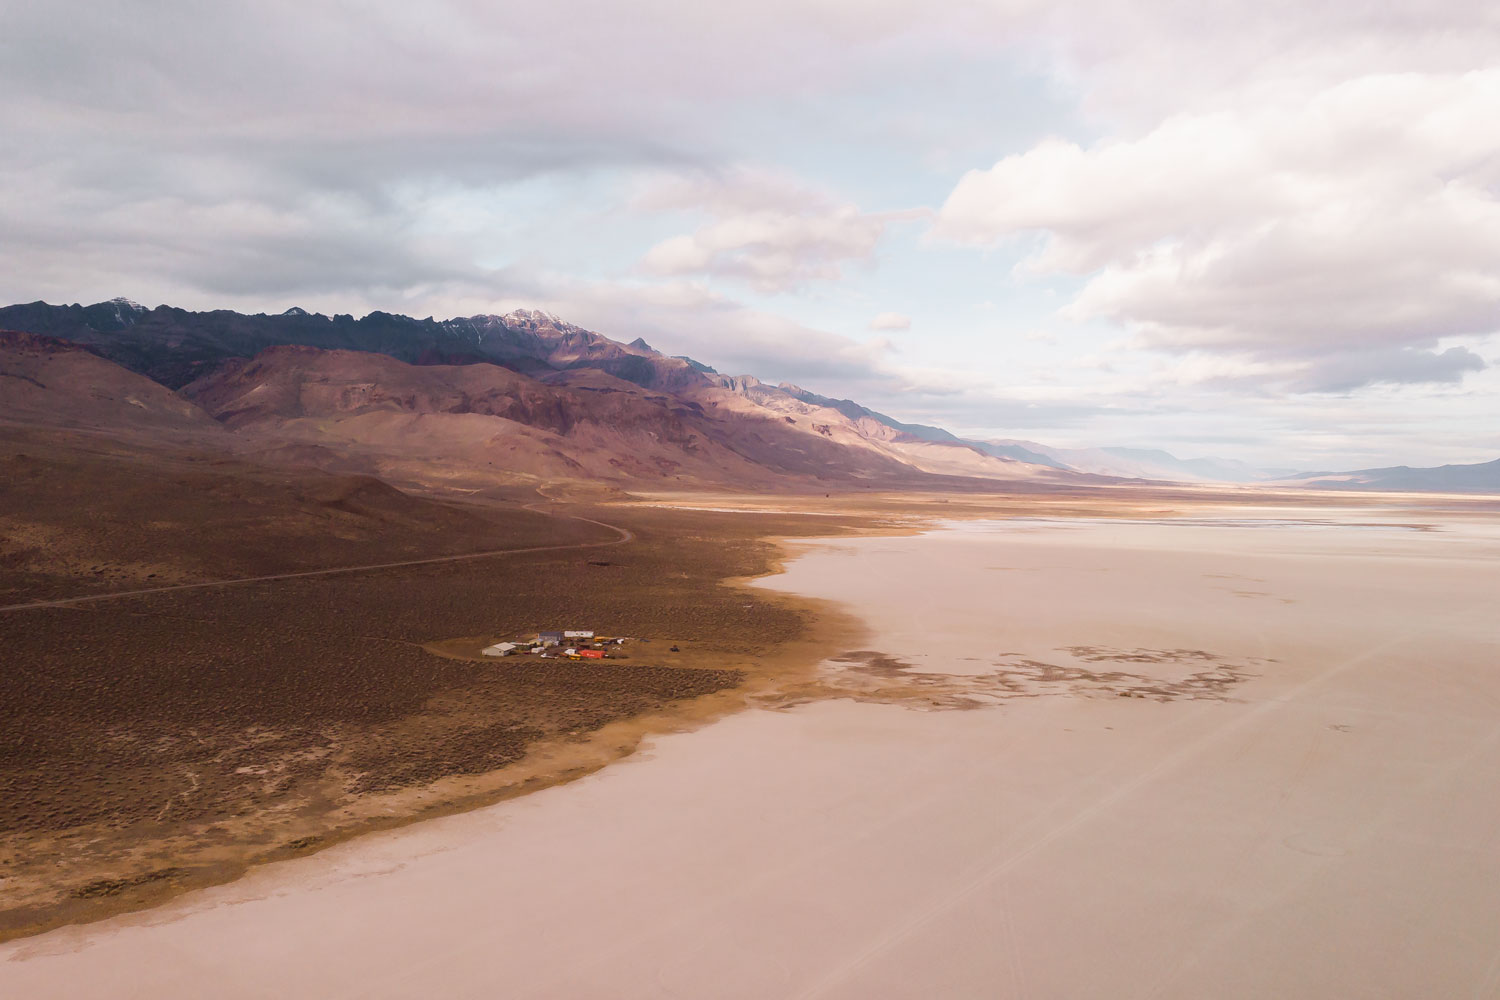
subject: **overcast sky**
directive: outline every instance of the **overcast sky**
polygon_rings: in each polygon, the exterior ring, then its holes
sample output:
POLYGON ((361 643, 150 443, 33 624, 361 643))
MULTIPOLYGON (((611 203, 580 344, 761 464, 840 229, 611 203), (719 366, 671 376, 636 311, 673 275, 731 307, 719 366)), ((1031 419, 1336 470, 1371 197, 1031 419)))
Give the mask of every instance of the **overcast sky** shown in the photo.
POLYGON ((964 433, 1068 445, 1140 445, 1302 469, 1487 461, 1500 453, 1500 7, 1476 2, 1109 0, 948 5, 900 0, 668 2, 144 2, 0 0, 0 300, 87 303, 120 295, 151 305, 452 316, 536 306, 624 341, 638 337, 727 371, 787 382, 964 433))

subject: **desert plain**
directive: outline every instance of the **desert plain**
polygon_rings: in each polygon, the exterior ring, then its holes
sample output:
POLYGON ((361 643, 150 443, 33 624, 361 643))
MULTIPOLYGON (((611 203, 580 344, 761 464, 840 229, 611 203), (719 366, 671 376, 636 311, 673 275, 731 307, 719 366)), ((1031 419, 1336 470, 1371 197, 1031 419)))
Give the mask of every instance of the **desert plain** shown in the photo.
MULTIPOLYGON (((718 565, 692 588, 721 602, 702 624, 669 618, 658 626, 709 651, 674 690, 631 682, 629 700, 606 683, 593 720, 531 749, 578 747, 584 732, 614 736, 609 754, 561 761, 525 788, 474 785, 428 820, 341 839, 314 853, 265 853, 234 882, 175 894, 162 905, 16 940, 0 948, 0 993, 25 997, 428 996, 435 975, 449 997, 1027 997, 1500 996, 1500 802, 1491 793, 1500 765, 1500 511, 1486 498, 1218 495, 1205 491, 1034 497, 653 498, 590 516, 658 532, 663 545, 686 545, 738 525, 742 572, 718 565), (730 629, 733 610, 769 617, 730 629)), ((509 667, 470 692, 483 705, 509 667)), ((600 560, 631 564, 631 544, 600 560)), ((425 784, 436 800, 456 788, 425 784)))

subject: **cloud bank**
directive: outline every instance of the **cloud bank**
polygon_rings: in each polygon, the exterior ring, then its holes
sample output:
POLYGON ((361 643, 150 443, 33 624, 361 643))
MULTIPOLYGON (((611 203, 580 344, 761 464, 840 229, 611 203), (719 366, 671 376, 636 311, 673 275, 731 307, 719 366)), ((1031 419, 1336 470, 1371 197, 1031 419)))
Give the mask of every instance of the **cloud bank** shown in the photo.
POLYGON ((1102 141, 1090 147, 1054 140, 965 175, 943 206, 935 231, 954 240, 985 243, 1029 233, 1040 234, 1041 244, 1023 265, 1030 274, 1081 274, 1089 279, 1066 315, 1127 324, 1145 346, 1173 350, 1224 350, 1259 358, 1338 358, 1369 351, 1362 365, 1338 362, 1340 388, 1354 387, 1347 375, 1359 369, 1365 381, 1447 381, 1484 363, 1470 352, 1430 352, 1444 338, 1492 333, 1500 324, 1500 133, 1475 125, 1500 118, 1500 69, 1465 73, 1375 75, 1337 84, 1298 104, 1173 116, 1137 139, 1102 141))
MULTIPOLYGON (((632 4, 480 2, 220 5, 101 0, 84 15, 64 4, 10 4, 0 34, 0 299, 100 300, 117 294, 192 307, 371 309, 450 315, 537 304, 612 334, 646 334, 722 368, 772 374, 914 418, 1000 432, 1012 425, 1093 436, 1093 443, 1166 443, 1212 409, 1220 441, 1276 434, 1310 442, 1341 418, 1350 430, 1327 441, 1411 440, 1376 417, 1395 406, 1452 448, 1446 460, 1478 460, 1493 439, 1472 430, 1497 404, 1500 313, 1500 16, 1486 4, 1405 0, 1365 3, 1008 0, 949 7, 905 0, 632 4), (919 245, 902 221, 931 218, 931 240, 919 245), (997 302, 980 325, 970 304, 997 302)), ((1366 453, 1350 464, 1393 464, 1412 455, 1366 453)))

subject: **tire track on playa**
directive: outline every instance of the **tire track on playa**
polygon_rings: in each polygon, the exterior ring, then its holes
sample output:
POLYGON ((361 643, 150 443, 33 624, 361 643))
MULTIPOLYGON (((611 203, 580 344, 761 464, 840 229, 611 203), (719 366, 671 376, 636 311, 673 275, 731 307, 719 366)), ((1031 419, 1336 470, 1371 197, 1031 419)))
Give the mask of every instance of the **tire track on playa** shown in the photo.
POLYGON ((1430 630, 1408 632, 1370 648, 1314 676, 1276 698, 1264 702, 1237 719, 1186 746, 1047 831, 1021 849, 987 865, 974 867, 973 874, 956 889, 937 897, 913 916, 892 926, 851 957, 831 969, 810 986, 795 995, 796 1000, 813 1000, 823 996, 858 972, 873 959, 932 923, 1064 836, 1085 825, 1112 806, 1267 715, 1285 707, 1301 695, 1332 678, 1356 668, 1388 648, 1426 635, 1430 630))
POLYGON ((94 602, 162 593, 175 592, 380 570, 484 559, 512 555, 597 548, 624 544, 635 540, 635 534, 626 528, 577 515, 560 515, 538 510, 544 504, 527 504, 524 508, 555 517, 563 517, 599 526, 615 532, 618 538, 601 541, 503 549, 436 557, 302 571, 120 591, 44 601, 36 601, 0 606, 0 613, 74 606, 94 602))

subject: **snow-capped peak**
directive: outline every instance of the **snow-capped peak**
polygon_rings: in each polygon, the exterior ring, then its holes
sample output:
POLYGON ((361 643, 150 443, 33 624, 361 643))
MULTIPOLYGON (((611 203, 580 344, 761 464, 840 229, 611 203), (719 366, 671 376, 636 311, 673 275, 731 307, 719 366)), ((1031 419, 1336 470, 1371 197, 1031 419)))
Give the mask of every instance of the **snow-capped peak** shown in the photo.
POLYGON ((547 324, 559 327, 568 326, 557 315, 544 310, 523 308, 518 308, 500 317, 507 325, 518 324, 547 324))

